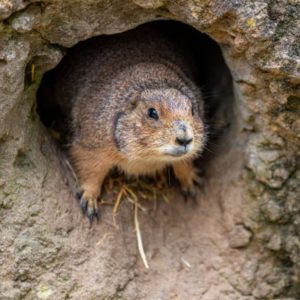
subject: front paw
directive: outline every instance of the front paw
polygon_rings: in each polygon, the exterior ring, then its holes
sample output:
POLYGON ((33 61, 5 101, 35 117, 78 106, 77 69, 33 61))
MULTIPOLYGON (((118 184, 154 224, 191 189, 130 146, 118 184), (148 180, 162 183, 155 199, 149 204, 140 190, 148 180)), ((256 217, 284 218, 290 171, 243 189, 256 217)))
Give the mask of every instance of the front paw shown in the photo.
POLYGON ((181 193, 185 201, 185 202, 190 199, 197 203, 197 197, 198 187, 202 188, 203 184, 203 181, 199 174, 198 170, 194 167, 185 178, 180 181, 181 189, 181 193))
POLYGON ((77 197, 78 197, 81 209, 83 214, 87 216, 90 222, 91 224, 95 218, 98 222, 99 220, 99 214, 97 202, 97 197, 94 196, 86 191, 82 191, 84 192, 79 192, 77 193, 77 197))

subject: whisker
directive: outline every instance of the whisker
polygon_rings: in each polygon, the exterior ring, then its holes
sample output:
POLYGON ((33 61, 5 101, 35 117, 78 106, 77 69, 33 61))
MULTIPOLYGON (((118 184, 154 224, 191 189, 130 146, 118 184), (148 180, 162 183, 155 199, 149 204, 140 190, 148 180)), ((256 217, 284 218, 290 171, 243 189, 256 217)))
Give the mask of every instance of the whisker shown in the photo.
POLYGON ((204 146, 204 149, 210 153, 213 154, 215 154, 215 152, 214 152, 206 146, 204 146))

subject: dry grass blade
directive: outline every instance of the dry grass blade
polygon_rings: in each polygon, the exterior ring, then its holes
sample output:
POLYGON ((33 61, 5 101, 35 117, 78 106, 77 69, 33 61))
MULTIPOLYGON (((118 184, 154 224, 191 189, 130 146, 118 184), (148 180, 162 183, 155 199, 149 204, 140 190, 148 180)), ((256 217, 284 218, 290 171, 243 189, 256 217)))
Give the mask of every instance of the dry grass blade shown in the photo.
POLYGON ((122 199, 122 197, 124 193, 124 189, 123 186, 118 194, 115 204, 113 208, 113 214, 115 215, 117 212, 122 199))
POLYGON ((103 236, 96 244, 96 246, 98 246, 102 244, 106 238, 111 237, 114 235, 111 233, 106 232, 103 236))
POLYGON ((134 202, 134 222, 137 239, 138 247, 139 252, 144 264, 145 268, 148 269, 149 267, 145 253, 144 249, 143 244, 140 227, 138 217, 138 213, 139 205, 137 195, 127 186, 125 185, 123 186, 127 194, 128 195, 132 197, 134 202))
POLYGON ((35 64, 31 64, 31 82, 34 82, 35 80, 35 64))
POLYGON ((136 204, 137 204, 138 208, 142 210, 143 212, 147 212, 147 209, 144 207, 139 203, 135 201, 128 197, 127 196, 127 200, 131 203, 135 205, 136 204))
POLYGON ((65 162, 67 166, 71 172, 72 175, 75 180, 75 181, 78 186, 79 182, 77 176, 73 168, 70 163, 66 158, 65 161, 65 162))
POLYGON ((138 246, 138 249, 144 264, 145 268, 148 269, 149 267, 146 256, 144 250, 140 228, 138 218, 138 210, 137 199, 135 199, 134 214, 134 221, 136 233, 138 246))
POLYGON ((137 195, 134 193, 132 189, 131 189, 126 185, 124 185, 124 188, 128 194, 132 197, 135 202, 137 202, 138 198, 137 200, 137 195))
POLYGON ((163 198, 165 202, 169 204, 170 202, 169 198, 164 194, 162 194, 162 198, 163 198))

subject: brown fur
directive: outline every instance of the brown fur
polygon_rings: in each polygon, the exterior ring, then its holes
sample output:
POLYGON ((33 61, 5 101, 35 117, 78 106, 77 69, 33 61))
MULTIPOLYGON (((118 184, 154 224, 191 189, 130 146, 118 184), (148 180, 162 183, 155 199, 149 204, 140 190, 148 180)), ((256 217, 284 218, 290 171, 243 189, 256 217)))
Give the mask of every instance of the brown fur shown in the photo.
POLYGON ((121 35, 93 39, 84 46, 78 46, 67 57, 58 69, 53 87, 55 99, 65 114, 71 116, 69 121, 72 129, 70 153, 74 167, 78 173, 83 194, 81 200, 83 207, 87 210, 88 216, 92 219, 97 210, 97 198, 101 193, 101 186, 106 175, 114 166, 130 175, 153 174, 171 165, 184 190, 194 193, 194 182, 197 177, 192 161, 202 151, 205 141, 203 117, 203 103, 200 90, 193 81, 192 67, 182 51, 170 40, 150 28, 132 31, 121 35), (192 138, 192 142, 186 147, 179 145, 176 139, 187 139, 192 138), (158 120, 149 117, 149 108, 155 108, 158 114, 158 120))

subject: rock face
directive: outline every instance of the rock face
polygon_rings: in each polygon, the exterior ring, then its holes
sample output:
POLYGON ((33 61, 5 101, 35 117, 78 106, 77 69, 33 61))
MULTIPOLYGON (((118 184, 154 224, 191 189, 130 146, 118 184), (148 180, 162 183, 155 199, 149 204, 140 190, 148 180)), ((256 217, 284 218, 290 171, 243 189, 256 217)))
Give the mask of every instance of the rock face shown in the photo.
POLYGON ((162 0, 66 1, 2 0, 0 4, 0 261, 0 299, 242 299, 298 299, 300 294, 300 170, 299 166, 300 136, 300 57, 300 3, 293 0, 238 0, 168 1, 162 0), (219 44, 233 78, 234 98, 232 106, 232 126, 220 137, 216 148, 206 167, 205 196, 199 196, 200 207, 185 205, 179 200, 170 204, 160 203, 156 211, 140 215, 145 250, 151 269, 145 269, 138 254, 130 205, 124 202, 113 227, 111 207, 103 208, 102 222, 91 228, 81 215, 73 196, 64 182, 65 175, 57 158, 57 151, 37 115, 35 95, 43 74, 58 64, 68 48, 85 39, 102 34, 112 34, 128 30, 147 21, 166 19, 181 21, 208 35, 219 44))

